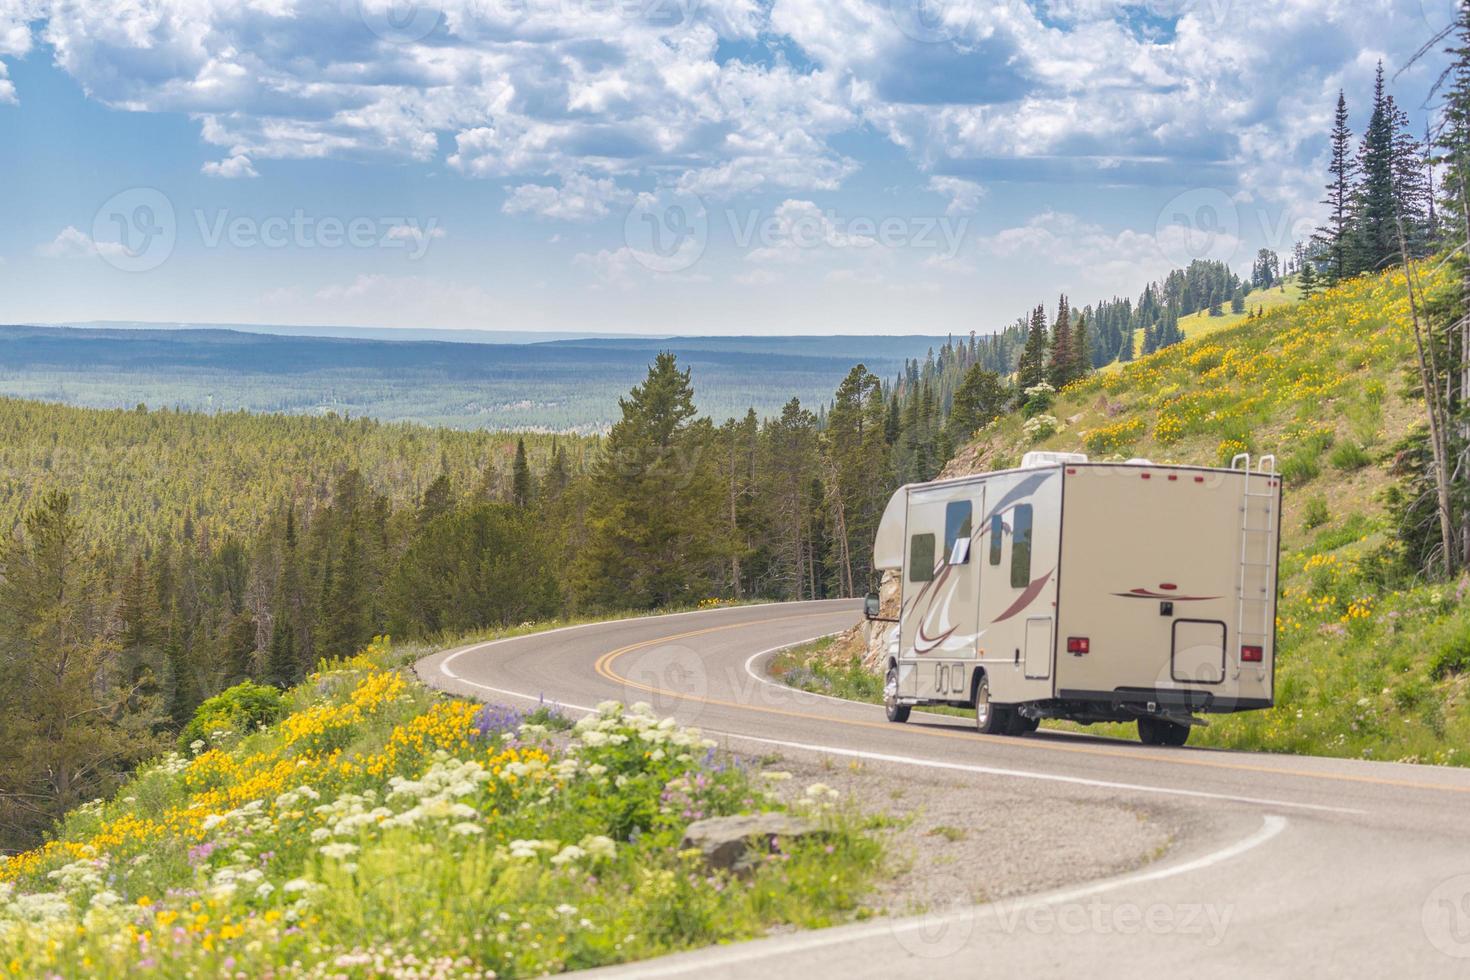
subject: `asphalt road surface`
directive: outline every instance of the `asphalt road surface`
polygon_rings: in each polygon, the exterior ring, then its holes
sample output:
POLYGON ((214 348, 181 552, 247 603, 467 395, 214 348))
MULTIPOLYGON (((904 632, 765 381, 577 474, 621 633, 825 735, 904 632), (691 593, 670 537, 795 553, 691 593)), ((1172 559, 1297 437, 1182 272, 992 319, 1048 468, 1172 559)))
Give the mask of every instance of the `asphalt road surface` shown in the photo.
MULTIPOLYGON (((915 712, 908 724, 889 724, 880 707, 801 693, 764 677, 763 662, 778 648, 848 628, 860 613, 860 602, 839 601, 736 607, 575 627, 445 651, 418 662, 419 675, 437 687, 490 701, 518 704, 544 699, 574 713, 604 700, 641 701, 746 753, 829 756, 886 768, 898 780, 921 767, 953 778, 1022 788, 1039 808, 1056 799, 1094 799, 1179 808, 1190 830, 1163 859, 1138 871, 1018 900, 943 908, 913 919, 880 920, 703 950, 599 972, 626 977, 858 977, 1087 976, 1470 977, 1470 770, 1363 761, 1158 747, 1043 729, 1028 737, 980 736, 962 718, 915 712)), ((998 842, 996 846, 1046 847, 1046 841, 998 842)))

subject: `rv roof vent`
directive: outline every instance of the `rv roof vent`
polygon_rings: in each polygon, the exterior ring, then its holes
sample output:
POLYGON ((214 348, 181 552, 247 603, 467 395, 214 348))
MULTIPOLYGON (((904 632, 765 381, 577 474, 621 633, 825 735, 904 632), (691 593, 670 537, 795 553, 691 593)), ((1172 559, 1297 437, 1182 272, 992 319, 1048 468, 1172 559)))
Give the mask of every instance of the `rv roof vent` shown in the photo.
POLYGON ((1024 454, 1021 465, 1022 468, 1028 468, 1088 462, 1087 454, 1044 451, 1034 451, 1024 454))
POLYGON ((1131 458, 1127 460, 1125 465, 1153 465, 1151 460, 1146 458, 1131 458))

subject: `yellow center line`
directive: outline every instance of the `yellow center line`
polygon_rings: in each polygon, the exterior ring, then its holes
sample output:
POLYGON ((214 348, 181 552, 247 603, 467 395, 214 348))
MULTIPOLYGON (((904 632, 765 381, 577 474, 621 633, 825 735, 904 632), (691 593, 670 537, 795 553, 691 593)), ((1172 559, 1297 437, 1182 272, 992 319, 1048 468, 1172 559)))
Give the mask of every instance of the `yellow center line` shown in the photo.
MULTIPOLYGON (((959 732, 930 728, 914 727, 906 730, 928 737, 994 741, 1015 747, 1131 760, 1141 760, 1217 769, 1445 792, 1470 793, 1470 786, 1443 785, 1364 775, 1319 772, 1198 758, 1164 758, 1095 746, 1068 745, 1000 736, 988 736, 975 732, 959 732)), ((598 658, 593 667, 599 676, 618 684, 648 693, 668 696, 687 701, 839 725, 893 731, 893 723, 849 719, 789 709, 744 704, 739 702, 690 694, 640 683, 613 671, 612 664, 620 658, 638 650, 724 631, 811 618, 807 615, 794 615, 709 627, 638 642, 609 651, 598 658)))

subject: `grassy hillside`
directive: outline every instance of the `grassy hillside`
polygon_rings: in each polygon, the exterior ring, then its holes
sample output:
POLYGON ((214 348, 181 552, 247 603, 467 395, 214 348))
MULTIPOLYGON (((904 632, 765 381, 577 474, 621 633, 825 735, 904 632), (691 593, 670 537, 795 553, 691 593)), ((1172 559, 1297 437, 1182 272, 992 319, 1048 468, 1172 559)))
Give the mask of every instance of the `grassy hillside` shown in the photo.
POLYGON ((144 768, 110 800, 93 802, 67 816, 56 839, 36 850, 0 860, 0 973, 19 976, 324 976, 517 977, 639 959, 682 948, 747 938, 776 925, 821 926, 845 918, 877 868, 877 845, 829 802, 835 793, 814 783, 798 807, 823 830, 759 859, 743 878, 705 868, 698 852, 678 849, 686 825, 703 817, 783 808, 761 788, 764 778, 715 755, 713 742, 640 709, 610 704, 575 726, 548 709, 529 714, 435 695, 395 666, 415 653, 377 641, 359 656, 329 664, 283 696, 271 689, 242 686, 204 705, 178 751, 144 768))
MULTIPOLYGON (((1299 303, 1301 299, 1301 290, 1297 277, 1290 277, 1281 284, 1269 289, 1252 291, 1246 298, 1246 311, 1241 313, 1230 313, 1228 301, 1222 305, 1223 314, 1217 317, 1209 316, 1208 308, 1179 319, 1178 324, 1187 339, 1195 339, 1244 322, 1258 311, 1266 313, 1299 303)), ((1134 337, 1134 358, 1141 357, 1142 333, 1136 333, 1134 337)), ((1105 370, 1113 370, 1122 366, 1115 362, 1107 366, 1105 370)))
MULTIPOLYGON (((1470 580, 1448 585, 1417 585, 1401 579, 1394 570, 1395 531, 1385 516, 1379 495, 1389 481, 1389 447, 1423 417, 1406 374, 1413 361, 1413 341, 1403 274, 1357 279, 1303 303, 1267 308, 1266 317, 1227 324, 1127 366, 1076 383, 1060 393, 1052 410, 1031 420, 1011 415, 984 432, 950 468, 959 472, 1013 465, 1028 448, 1086 451, 1096 458, 1148 457, 1156 460, 1227 466, 1235 452, 1275 453, 1285 476, 1276 709, 1217 719, 1191 739, 1200 744, 1464 764, 1470 754, 1470 580)), ((1432 291, 1449 285, 1441 278, 1427 283, 1432 291)))

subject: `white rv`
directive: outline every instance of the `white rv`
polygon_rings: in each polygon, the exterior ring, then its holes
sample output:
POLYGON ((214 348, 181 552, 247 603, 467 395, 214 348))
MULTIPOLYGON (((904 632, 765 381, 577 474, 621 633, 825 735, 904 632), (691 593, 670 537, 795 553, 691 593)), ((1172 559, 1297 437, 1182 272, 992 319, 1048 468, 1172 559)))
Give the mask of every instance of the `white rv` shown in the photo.
MULTIPOLYGON (((1136 720, 1142 742, 1182 746, 1201 714, 1268 708, 1273 702, 1276 591, 1281 488, 1273 457, 1237 456, 1230 469, 1159 465, 1144 460, 1094 464, 1081 454, 1028 453, 1020 468, 902 487, 888 503, 875 540, 875 567, 900 573, 902 604, 886 666, 885 703, 890 721, 904 722, 915 705, 948 704, 972 708, 981 733, 1020 734, 1035 730, 1041 718, 1064 718, 1082 722, 1136 720)), ((869 596, 868 618, 878 618, 876 597, 869 596)))

